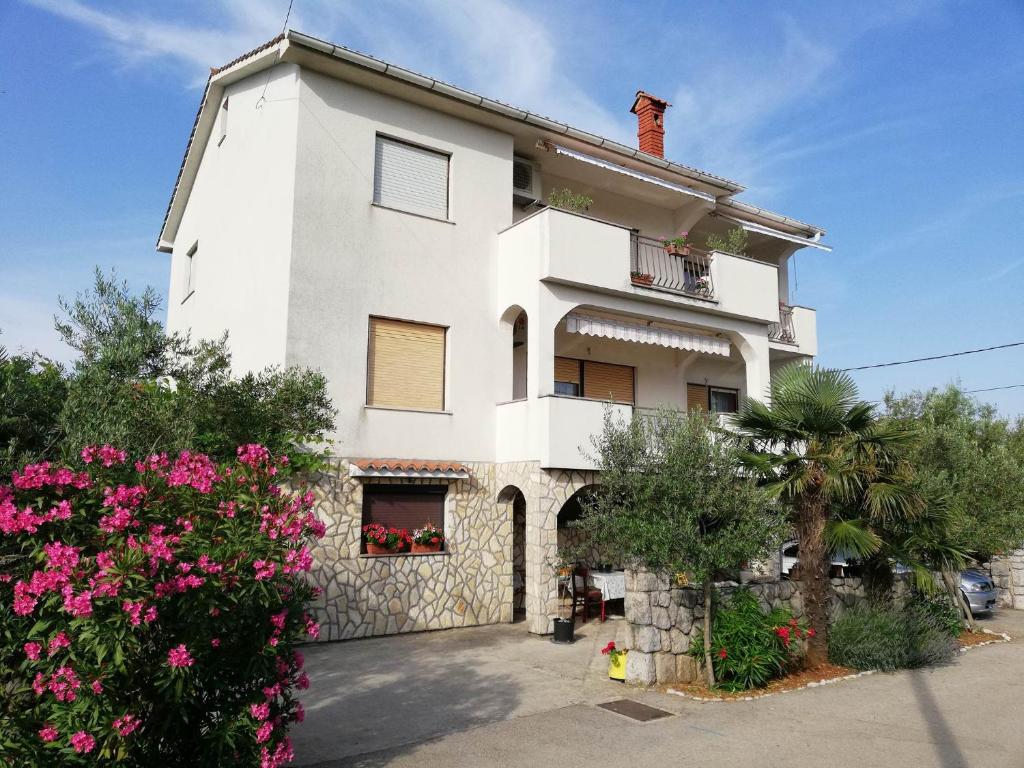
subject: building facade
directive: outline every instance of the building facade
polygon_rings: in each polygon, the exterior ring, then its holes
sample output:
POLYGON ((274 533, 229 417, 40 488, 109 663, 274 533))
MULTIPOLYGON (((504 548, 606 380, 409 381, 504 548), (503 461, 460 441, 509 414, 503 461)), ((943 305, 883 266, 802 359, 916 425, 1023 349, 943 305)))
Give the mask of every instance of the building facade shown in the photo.
POLYGON ((815 311, 789 303, 789 258, 800 248, 822 249, 822 229, 735 200, 740 184, 662 158, 666 102, 639 91, 634 102, 640 149, 628 147, 305 35, 290 31, 211 74, 157 246, 171 255, 168 328, 205 339, 226 332, 238 372, 276 365, 315 367, 325 374, 338 412, 334 469, 319 479, 321 511, 329 530, 317 554, 327 638, 338 639, 513 620, 524 613, 529 631, 547 633, 556 610, 556 554, 566 509, 577 493, 599 482, 589 450, 607 408, 621 416, 661 407, 733 411, 744 396, 765 397, 774 369, 817 354, 815 311), (371 556, 360 539, 367 522, 439 526, 446 537, 444 552, 371 556), (726 237, 731 229, 747 234, 742 255, 707 247, 710 236, 726 237), (554 207, 546 203, 563 189, 590 198, 590 205, 554 207), (663 245, 681 232, 688 232, 685 248, 663 245))

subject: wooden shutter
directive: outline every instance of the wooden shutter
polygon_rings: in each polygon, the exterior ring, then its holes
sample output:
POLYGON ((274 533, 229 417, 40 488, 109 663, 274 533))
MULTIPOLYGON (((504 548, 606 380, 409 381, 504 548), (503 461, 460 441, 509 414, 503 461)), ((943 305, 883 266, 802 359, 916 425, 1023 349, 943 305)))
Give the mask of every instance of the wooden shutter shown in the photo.
POLYGON ((557 381, 570 383, 579 385, 580 381, 580 361, 573 358, 555 357, 554 364, 554 379, 557 381))
POLYGON ((379 318, 371 318, 368 357, 367 403, 371 405, 441 410, 444 406, 445 328, 436 326, 379 318))
POLYGON ((687 411, 700 410, 708 410, 708 391, 706 385, 694 384, 687 384, 687 411))
POLYGON ((448 189, 449 155, 384 137, 378 135, 376 143, 374 183, 374 201, 378 204, 410 212, 442 219, 448 219, 448 189))
POLYGON ((584 361, 583 366, 584 397, 626 403, 634 403, 634 369, 629 366, 618 365, 588 361, 584 361))
POLYGON ((414 529, 421 528, 428 522, 443 531, 446 486, 378 486, 366 485, 363 491, 363 524, 378 523, 384 526, 407 530, 411 534, 414 529))

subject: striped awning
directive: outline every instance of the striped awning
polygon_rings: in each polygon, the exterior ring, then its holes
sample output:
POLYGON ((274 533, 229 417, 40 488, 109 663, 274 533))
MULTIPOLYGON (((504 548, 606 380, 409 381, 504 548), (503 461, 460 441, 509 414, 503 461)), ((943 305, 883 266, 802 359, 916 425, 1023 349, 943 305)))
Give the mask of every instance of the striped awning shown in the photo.
POLYGON ((670 329, 606 318, 570 313, 566 318, 566 332, 640 343, 657 345, 672 348, 726 356, 730 355, 730 344, 728 340, 680 330, 670 329))
POLYGON ((406 459, 358 459, 350 464, 349 474, 354 477, 418 478, 441 479, 466 479, 470 477, 469 469, 459 462, 406 459))

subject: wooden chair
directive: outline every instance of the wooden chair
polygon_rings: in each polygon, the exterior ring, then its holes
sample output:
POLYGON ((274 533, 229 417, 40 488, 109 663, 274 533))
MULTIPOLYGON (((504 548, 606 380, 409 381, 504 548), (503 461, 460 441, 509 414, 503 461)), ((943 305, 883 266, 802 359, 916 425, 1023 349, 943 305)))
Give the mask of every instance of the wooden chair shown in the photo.
POLYGON ((590 606, 599 606, 602 618, 604 614, 604 602, 602 592, 598 589, 587 585, 588 575, 588 569, 579 566, 574 569, 571 583, 572 591, 572 617, 575 622, 577 608, 582 608, 583 622, 586 623, 590 613, 590 606))

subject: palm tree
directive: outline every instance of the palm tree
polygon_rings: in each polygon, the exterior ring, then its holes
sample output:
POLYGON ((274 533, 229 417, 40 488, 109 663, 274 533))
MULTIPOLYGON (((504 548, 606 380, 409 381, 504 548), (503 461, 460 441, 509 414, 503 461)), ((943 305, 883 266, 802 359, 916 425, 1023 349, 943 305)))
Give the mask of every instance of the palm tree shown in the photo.
POLYGON ((794 363, 775 373, 770 390, 770 404, 748 399, 731 421, 748 447, 741 457, 745 466, 763 479, 769 491, 787 504, 799 543, 799 589, 807 618, 814 631, 808 642, 807 663, 812 666, 827 662, 827 607, 830 594, 829 549, 847 548, 864 557, 878 550, 882 541, 864 522, 914 518, 921 512, 922 502, 911 486, 912 473, 903 455, 913 432, 879 425, 872 405, 861 401, 852 378, 843 372, 794 363))

